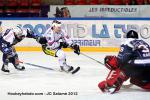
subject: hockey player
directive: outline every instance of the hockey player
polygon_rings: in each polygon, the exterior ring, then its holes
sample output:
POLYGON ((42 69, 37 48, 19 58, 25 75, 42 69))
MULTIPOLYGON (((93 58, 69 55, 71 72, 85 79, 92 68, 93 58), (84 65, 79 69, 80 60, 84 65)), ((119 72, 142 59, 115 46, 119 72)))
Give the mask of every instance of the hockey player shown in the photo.
POLYGON ((138 34, 136 31, 132 30, 131 30, 126 34, 127 40, 126 42, 121 45, 121 48, 117 57, 115 56, 106 56, 104 61, 105 65, 109 70, 110 68, 110 72, 105 81, 100 82, 98 85, 99 88, 104 92, 108 91, 112 93, 114 93, 120 90, 120 88, 125 81, 130 78, 130 82, 135 85, 147 90, 150 90, 150 52, 150 47, 145 41, 138 39, 138 34))
POLYGON ((66 30, 63 30, 61 26, 61 22, 56 20, 55 19, 52 23, 52 25, 43 35, 43 36, 38 38, 37 40, 41 45, 42 43, 42 48, 45 54, 55 57, 58 57, 58 59, 61 71, 69 72, 73 70, 74 68, 71 66, 67 64, 66 60, 66 56, 65 52, 60 48, 68 48, 68 47, 73 49, 75 53, 79 55, 80 53, 80 49, 79 45, 76 44, 71 41, 68 35, 65 31, 66 30))
POLYGON ((8 68, 8 63, 12 63, 17 70, 24 70, 25 68, 26 67, 22 66, 17 62, 18 58, 18 54, 17 54, 15 49, 14 46, 16 44, 22 40, 26 37, 32 38, 36 38, 35 37, 32 31, 28 29, 24 29, 19 27, 19 26, 16 27, 11 29, 7 29, 4 34, 3 33, 0 37, 0 50, 2 51, 3 55, 2 60, 3 58, 3 64, 1 70, 4 72, 10 72, 8 68))

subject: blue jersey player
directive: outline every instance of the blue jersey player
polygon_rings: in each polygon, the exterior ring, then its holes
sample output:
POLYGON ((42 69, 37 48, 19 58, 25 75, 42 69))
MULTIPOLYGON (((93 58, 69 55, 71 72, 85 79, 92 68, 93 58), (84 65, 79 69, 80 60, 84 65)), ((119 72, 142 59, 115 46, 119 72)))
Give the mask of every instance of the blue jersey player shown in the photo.
POLYGON ((98 85, 99 87, 103 92, 108 91, 112 93, 114 93, 120 90, 121 85, 122 87, 123 82, 130 78, 130 82, 135 85, 147 90, 150 90, 150 52, 150 48, 148 44, 144 41, 139 39, 138 34, 136 31, 132 30, 130 30, 126 35, 127 40, 123 43, 121 44, 120 49, 120 50, 117 57, 115 56, 106 56, 105 59, 105 65, 109 70, 110 68, 110 72, 107 77, 105 81, 100 82, 98 85))
POLYGON ((28 29, 24 29, 17 26, 17 27, 11 29, 7 29, 4 34, 3 33, 0 37, 0 50, 1 50, 3 54, 2 61, 3 59, 3 64, 1 70, 4 72, 9 72, 8 65, 8 63, 12 63, 17 70, 24 70, 25 68, 25 67, 20 65, 17 61, 18 61, 18 56, 14 47, 14 45, 21 41, 26 37, 31 38, 35 38, 35 36, 32 31, 28 29))
POLYGON ((120 65, 120 68, 124 70, 128 76, 132 77, 136 77, 143 80, 147 80, 147 79, 149 80, 148 72, 150 69, 150 47, 145 41, 138 39, 138 33, 132 30, 128 32, 127 37, 127 41, 121 45, 121 49, 118 55, 118 61, 120 65))

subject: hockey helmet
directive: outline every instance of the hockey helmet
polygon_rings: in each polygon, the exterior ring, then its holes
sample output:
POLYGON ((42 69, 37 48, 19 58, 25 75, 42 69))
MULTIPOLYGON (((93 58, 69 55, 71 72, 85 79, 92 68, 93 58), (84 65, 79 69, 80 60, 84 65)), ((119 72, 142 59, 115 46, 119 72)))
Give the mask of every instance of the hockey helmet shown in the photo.
POLYGON ((18 27, 13 28, 13 32, 14 32, 16 36, 21 38, 26 36, 27 34, 27 32, 23 29, 21 27, 17 26, 18 27))
POLYGON ((138 39, 139 37, 138 38, 138 33, 136 32, 137 31, 131 30, 127 32, 126 37, 127 38, 134 38, 138 39))
POLYGON ((61 22, 60 21, 54 20, 52 23, 52 27, 61 27, 61 22))

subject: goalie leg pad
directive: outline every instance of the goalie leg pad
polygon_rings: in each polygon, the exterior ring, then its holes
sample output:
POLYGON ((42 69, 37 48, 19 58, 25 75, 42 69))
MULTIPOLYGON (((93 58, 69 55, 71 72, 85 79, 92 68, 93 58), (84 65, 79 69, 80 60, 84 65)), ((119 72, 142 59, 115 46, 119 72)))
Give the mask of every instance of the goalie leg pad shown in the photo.
POLYGON ((129 77, 126 76, 124 72, 122 72, 119 68, 117 69, 113 71, 111 71, 113 72, 109 74, 110 76, 109 75, 107 79, 106 79, 108 87, 112 87, 116 89, 112 92, 114 93, 120 90, 121 85, 122 87, 123 82, 127 80, 129 77))
POLYGON ((107 88, 106 89, 107 85, 107 82, 105 81, 103 81, 98 84, 99 89, 103 92, 105 92, 107 88))
POLYGON ((108 75, 105 81, 100 82, 98 86, 99 86, 99 87, 102 91, 103 92, 107 91, 105 90, 112 92, 110 93, 114 93, 120 90, 121 85, 122 87, 123 82, 127 80, 128 78, 122 71, 121 72, 119 68, 115 70, 111 70, 108 75), (114 91, 111 90, 112 88, 113 90, 114 91))
POLYGON ((141 80, 136 78, 131 78, 130 81, 131 83, 137 86, 150 91, 150 82, 148 81, 141 80))

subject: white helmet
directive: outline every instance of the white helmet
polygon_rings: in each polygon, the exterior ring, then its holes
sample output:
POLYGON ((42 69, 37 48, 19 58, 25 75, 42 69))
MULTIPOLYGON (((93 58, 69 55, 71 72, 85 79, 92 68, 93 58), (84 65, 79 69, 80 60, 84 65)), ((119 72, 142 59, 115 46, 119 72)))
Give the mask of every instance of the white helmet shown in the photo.
POLYGON ((24 32, 26 31, 22 29, 22 28, 18 26, 14 28, 13 27, 13 31, 17 37, 22 37, 27 35, 27 32, 24 32))
POLYGON ((52 23, 52 27, 61 27, 61 22, 60 22, 56 20, 55 19, 52 23))

